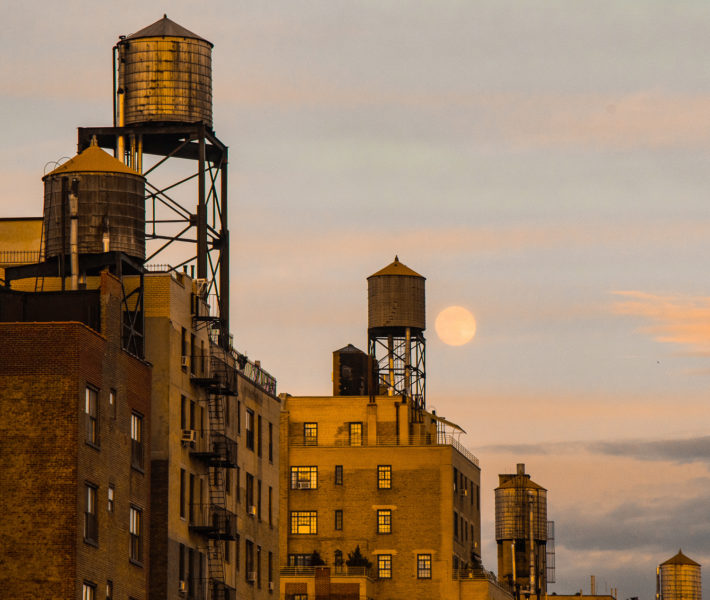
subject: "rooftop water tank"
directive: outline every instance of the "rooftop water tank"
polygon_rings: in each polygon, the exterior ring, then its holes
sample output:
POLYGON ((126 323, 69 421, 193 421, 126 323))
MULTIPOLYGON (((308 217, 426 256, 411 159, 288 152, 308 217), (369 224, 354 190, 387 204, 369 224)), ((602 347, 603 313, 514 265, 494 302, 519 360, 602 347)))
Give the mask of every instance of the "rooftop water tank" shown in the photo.
POLYGON ((368 329, 372 331, 379 331, 385 329, 392 329, 396 330, 408 328, 414 331, 422 331, 426 329, 425 308, 425 278, 403 264, 395 257, 394 262, 379 271, 368 277, 368 329))
POLYGON ((44 185, 44 230, 46 258, 70 254, 70 222, 69 203, 65 197, 72 185, 72 180, 77 180, 78 212, 78 254, 96 254, 108 251, 119 251, 143 261, 145 257, 145 178, 93 144, 81 153, 43 177, 44 185))
POLYGON ((187 123, 202 122, 212 129, 212 80, 211 53, 213 44, 172 21, 165 16, 151 25, 119 41, 117 45, 119 56, 118 76, 119 97, 123 91, 124 114, 123 124, 128 125, 156 122, 172 123, 176 122, 187 123))

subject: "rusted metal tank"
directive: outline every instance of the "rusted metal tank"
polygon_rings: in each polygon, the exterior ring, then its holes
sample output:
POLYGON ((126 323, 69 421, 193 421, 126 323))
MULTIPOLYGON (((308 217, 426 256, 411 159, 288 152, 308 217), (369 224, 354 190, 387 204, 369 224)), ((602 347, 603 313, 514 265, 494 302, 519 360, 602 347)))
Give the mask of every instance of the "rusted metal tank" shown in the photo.
POLYGON ((368 277, 368 329, 375 330, 386 328, 409 328, 414 331, 419 330, 423 331, 426 327, 425 310, 425 278, 403 264, 396 257, 393 263, 368 277))
POLYGON ((68 195, 74 186, 78 199, 78 254, 95 254, 110 251, 119 251, 142 261, 145 257, 145 178, 105 152, 93 143, 82 152, 45 176, 44 216, 45 258, 70 254, 70 220, 68 195))
POLYGON ((164 15, 162 19, 118 42, 118 93, 119 113, 124 121, 118 125, 144 124, 149 122, 180 123, 201 122, 212 128, 212 79, 211 56, 213 44, 172 21, 164 15))

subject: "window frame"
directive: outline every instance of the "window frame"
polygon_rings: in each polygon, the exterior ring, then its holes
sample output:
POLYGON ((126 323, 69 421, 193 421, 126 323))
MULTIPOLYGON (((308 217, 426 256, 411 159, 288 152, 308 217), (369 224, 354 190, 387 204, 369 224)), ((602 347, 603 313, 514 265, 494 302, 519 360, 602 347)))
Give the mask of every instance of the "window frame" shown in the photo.
POLYGON ((129 511, 129 560, 133 563, 142 566, 143 562, 143 511, 139 506, 131 505, 129 511))
POLYGON ((349 430, 349 445, 352 446, 358 447, 363 445, 363 422, 350 422, 348 432, 349 430))
POLYGON ((392 554, 377 554, 377 575, 378 579, 392 579, 392 554), (387 562, 386 566, 383 566, 383 562, 387 562))
POLYGON ((318 422, 304 422, 303 427, 303 434, 304 446, 318 446, 318 422))
POLYGON ((432 555, 428 553, 423 554, 417 554, 417 579, 432 579, 432 555))
POLYGON ((88 581, 82 581, 82 600, 96 600, 96 592, 97 586, 95 583, 88 581))
POLYGON ((144 430, 144 416, 136 411, 132 411, 130 420, 131 454, 131 467, 142 472, 144 468, 144 430))
POLYGON ((343 485, 344 473, 343 465, 335 465, 334 480, 334 485, 343 485))
POLYGON ((85 440, 88 445, 98 449, 100 447, 99 428, 99 390, 97 387, 87 384, 85 388, 85 395, 84 410, 86 422, 85 435, 85 440))
POLYGON ((317 511, 290 511, 289 516, 289 531, 290 535, 317 535, 318 530, 317 523, 318 514, 317 511))
POLYGON ((378 465, 378 477, 377 481, 378 489, 392 489, 392 465, 378 465))
POLYGON ((99 539, 99 525, 97 508, 98 490, 98 486, 89 482, 85 482, 84 526, 83 537, 85 543, 98 547, 99 539))
POLYGON ((334 512, 334 530, 339 531, 343 530, 343 509, 336 509, 334 512))
POLYGON ((247 449, 254 451, 255 441, 255 413, 252 409, 246 408, 245 430, 246 436, 245 444, 247 449))
POLYGON ((377 509, 377 534, 392 534, 392 509, 377 509))
POLYGON ((114 484, 109 484, 107 490, 107 512, 111 513, 115 513, 115 488, 114 484))
POLYGON ((312 490, 318 488, 318 467, 314 465, 295 465, 297 466, 291 466, 290 490, 302 489, 312 490))

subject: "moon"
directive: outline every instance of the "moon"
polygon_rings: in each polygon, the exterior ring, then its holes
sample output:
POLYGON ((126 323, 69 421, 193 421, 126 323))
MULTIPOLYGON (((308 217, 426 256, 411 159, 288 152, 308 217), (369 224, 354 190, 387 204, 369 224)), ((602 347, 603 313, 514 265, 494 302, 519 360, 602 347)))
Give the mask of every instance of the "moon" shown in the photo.
POLYGON ((436 318, 435 323, 435 329, 437 334, 441 341, 448 345, 455 346, 460 346, 469 342, 475 336, 476 330, 476 321, 472 313, 466 309, 460 306, 450 306, 441 311, 436 318))

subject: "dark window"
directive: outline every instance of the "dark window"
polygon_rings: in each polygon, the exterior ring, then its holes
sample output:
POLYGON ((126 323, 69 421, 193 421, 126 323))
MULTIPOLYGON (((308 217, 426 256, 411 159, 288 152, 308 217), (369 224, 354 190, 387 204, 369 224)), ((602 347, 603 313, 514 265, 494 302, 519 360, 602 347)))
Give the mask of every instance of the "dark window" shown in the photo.
POLYGON ((317 423, 304 423, 304 445, 309 446, 317 446, 318 442, 318 427, 317 423))
POLYGON ((189 359, 187 358, 188 354, 187 343, 187 332, 185 328, 181 328, 181 354, 182 360, 181 364, 183 371, 187 370, 187 363, 189 359))
POLYGON ((252 583, 256 580, 256 575, 254 567, 254 545, 252 541, 246 539, 245 544, 245 577, 248 582, 252 583))
POLYGON ((240 569, 240 537, 237 533, 235 541, 235 555, 234 559, 235 565, 235 569, 238 570, 240 569))
POLYGON ((246 430, 246 447, 253 451, 254 449, 254 412, 250 409, 246 409, 246 422, 245 426, 246 430))
POLYGON ((113 600, 113 583, 111 580, 107 580, 106 587, 106 600, 113 600))
POLYGON ((256 575, 257 587, 260 588, 261 586, 261 546, 257 546, 256 555, 256 575))
POLYGON ((317 489, 318 471, 317 466, 291 466, 291 489, 317 489))
POLYGON ((377 533, 391 533, 392 529, 392 511, 389 509, 379 509, 377 512, 377 533))
POLYGON ((355 423, 349 423, 349 444, 352 446, 362 446, 362 423, 359 422, 355 423))
POLYGON ((335 468, 335 474, 334 481, 335 485, 343 485, 343 466, 341 465, 336 465, 335 468))
POLYGON ((388 554, 379 554, 377 558, 378 578, 383 579, 392 579, 392 555, 388 554))
POLYGON ((196 344, 195 335, 191 333, 190 338, 190 351, 191 355, 190 360, 190 372, 195 375, 196 372, 196 364, 197 360, 196 353, 196 344))
POLYGON ((269 525, 273 527, 273 500, 272 495, 273 497, 273 491, 271 486, 269 486, 268 491, 268 517, 269 525))
POLYGON ((422 579, 431 579, 432 575, 431 554, 417 554, 417 578, 422 579))
POLYGON ((335 530, 342 530, 343 528, 343 511, 340 509, 336 510, 334 515, 335 519, 334 526, 335 530))
POLYGON ((116 420, 117 412, 117 393, 115 389, 111 389, 109 393, 109 410, 112 418, 116 420))
POLYGON ((185 518, 186 514, 185 508, 186 498, 186 473, 185 469, 180 469, 180 497, 179 514, 181 518, 185 518))
POLYGON ((181 429, 187 429, 187 400, 185 396, 181 394, 181 429))
POLYGON ((453 515, 453 534, 455 539, 459 538, 458 537, 458 516, 456 512, 454 510, 453 515))
POLYGON ((237 418, 236 416, 237 424, 237 432, 239 436, 241 433, 241 402, 237 400, 237 418))
POLYGON ((262 481, 257 479, 257 517, 260 522, 262 518, 262 481))
POLYGON ((97 496, 97 488, 95 485, 86 483, 85 488, 84 540, 92 544, 98 544, 98 521, 96 504, 97 496))
POLYGON ((249 514, 255 514, 256 510, 254 500, 254 478, 252 474, 246 473, 246 498, 247 510, 249 514))
POLYGON ((312 554, 288 554, 288 566, 312 566, 312 554))
POLYGON ((130 509, 129 521, 130 547, 129 558, 133 561, 140 563, 142 562, 143 550, 143 533, 142 510, 136 507, 131 506, 130 509))
POLYGON ((268 426, 268 453, 269 461, 273 463, 273 425, 269 421, 268 426))
POLYGON ((268 554, 268 580, 269 584, 273 584, 273 555, 271 551, 268 554))
POLYGON ((236 467, 235 480, 235 489, 236 501, 237 503, 241 502, 241 495, 240 491, 241 479, 241 471, 240 467, 236 467))
POLYGON ((131 461, 132 459, 131 465, 136 468, 143 469, 144 461, 143 434, 143 417, 136 413, 131 413, 131 442, 132 448, 131 461))
POLYGON ((87 386, 86 391, 85 404, 86 426, 86 442, 97 447, 99 444, 99 432, 98 409, 98 390, 87 386))
POLYGON ((300 534, 313 535, 317 534, 317 511, 291 511, 290 516, 290 534, 300 534))
POLYGON ((456 468, 454 468, 453 471, 453 486, 454 492, 458 492, 458 472, 456 468))
POLYGON ((392 475, 392 469, 391 465, 379 465, 378 468, 378 489, 390 489, 392 483, 391 479, 392 475))
POLYGON ((260 458, 262 455, 262 416, 258 414, 257 421, 257 454, 260 458))

